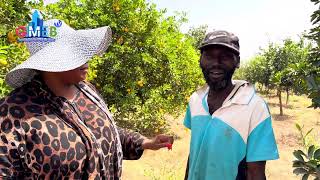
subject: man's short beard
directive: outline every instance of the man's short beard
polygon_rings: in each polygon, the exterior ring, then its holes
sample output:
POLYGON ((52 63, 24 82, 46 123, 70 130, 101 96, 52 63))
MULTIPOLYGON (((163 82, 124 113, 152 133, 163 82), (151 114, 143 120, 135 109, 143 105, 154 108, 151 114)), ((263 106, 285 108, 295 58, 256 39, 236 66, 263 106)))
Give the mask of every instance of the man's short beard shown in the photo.
POLYGON ((231 82, 232 77, 235 71, 235 67, 233 70, 226 72, 226 76, 221 81, 213 82, 210 80, 209 76, 210 72, 209 71, 205 71, 202 67, 202 70, 204 77, 206 81, 206 82, 210 88, 211 90, 216 91, 220 91, 226 88, 231 82))

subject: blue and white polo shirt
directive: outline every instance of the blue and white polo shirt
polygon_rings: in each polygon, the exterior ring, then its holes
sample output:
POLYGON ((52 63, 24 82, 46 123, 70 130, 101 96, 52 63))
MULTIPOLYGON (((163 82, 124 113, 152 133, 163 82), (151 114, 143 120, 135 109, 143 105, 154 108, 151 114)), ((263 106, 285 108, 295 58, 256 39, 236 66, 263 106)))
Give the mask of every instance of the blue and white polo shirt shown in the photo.
POLYGON ((191 137, 188 180, 236 180, 238 173, 238 169, 239 163, 243 160, 250 162, 273 160, 279 158, 277 147, 271 123, 271 116, 267 105, 264 100, 255 93, 254 87, 245 81, 233 81, 235 87, 220 108, 210 115, 207 100, 209 88, 207 85, 197 91, 191 96, 184 121, 184 125, 191 130, 191 137))

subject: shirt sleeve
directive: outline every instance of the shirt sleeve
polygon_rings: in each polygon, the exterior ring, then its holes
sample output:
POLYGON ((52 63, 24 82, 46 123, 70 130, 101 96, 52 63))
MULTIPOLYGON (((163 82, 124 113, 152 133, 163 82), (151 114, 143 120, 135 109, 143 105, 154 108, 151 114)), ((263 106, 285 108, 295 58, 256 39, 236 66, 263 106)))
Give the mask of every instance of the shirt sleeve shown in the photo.
POLYGON ((145 137, 138 133, 125 129, 118 127, 117 128, 120 137, 121 145, 122 145, 123 157, 126 160, 136 160, 138 159, 142 156, 143 152, 142 143, 145 138, 145 137))
POLYGON ((249 162, 272 160, 278 159, 279 157, 278 151, 274 134, 272 126, 271 116, 270 114, 266 103, 262 103, 262 104, 257 106, 255 111, 253 113, 252 118, 250 124, 250 133, 247 142, 247 148, 246 161, 249 162))
POLYGON ((190 107, 188 104, 187 108, 183 124, 185 124, 183 125, 189 129, 191 129, 191 114, 190 107))
POLYGON ((18 131, 17 126, 21 129, 20 123, 19 119, 14 121, 10 119, 6 118, 0 117, 0 128, 1 126, 0 139, 0 179, 12 179, 10 178, 17 179, 24 179, 24 170, 21 159, 21 154, 22 156, 24 152, 25 154, 26 147, 22 140, 24 137, 18 131))

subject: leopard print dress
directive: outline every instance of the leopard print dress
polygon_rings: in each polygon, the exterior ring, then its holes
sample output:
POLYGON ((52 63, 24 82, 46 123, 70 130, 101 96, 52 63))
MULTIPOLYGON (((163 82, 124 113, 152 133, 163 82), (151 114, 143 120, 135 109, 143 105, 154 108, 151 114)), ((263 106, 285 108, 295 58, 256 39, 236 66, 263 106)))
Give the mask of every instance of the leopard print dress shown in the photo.
POLYGON ((109 179, 121 179, 122 163, 122 159, 139 159, 143 152, 141 145, 144 137, 137 133, 122 129, 116 126, 104 102, 92 85, 82 81, 78 86, 79 90, 75 98, 71 102, 62 97, 55 96, 38 75, 32 81, 21 87, 16 89, 8 96, 0 101, 0 179, 109 179))

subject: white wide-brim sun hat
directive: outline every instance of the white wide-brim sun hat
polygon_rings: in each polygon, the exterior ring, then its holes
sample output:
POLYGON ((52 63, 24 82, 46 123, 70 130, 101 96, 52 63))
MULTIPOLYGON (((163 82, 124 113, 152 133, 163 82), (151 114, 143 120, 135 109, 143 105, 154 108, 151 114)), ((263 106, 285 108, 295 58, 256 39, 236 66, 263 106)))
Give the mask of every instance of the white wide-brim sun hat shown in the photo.
POLYGON ((82 30, 75 30, 62 21, 57 19, 52 19, 44 22, 46 26, 54 26, 58 24, 61 26, 56 28, 57 35, 54 42, 26 42, 27 47, 31 55, 28 59, 13 69, 7 74, 5 79, 7 84, 14 88, 20 87, 30 81, 36 75, 38 71, 55 72, 62 72, 75 69, 86 63, 95 55, 101 55, 107 49, 111 42, 112 38, 112 33, 111 28, 107 26, 94 29, 82 30))

